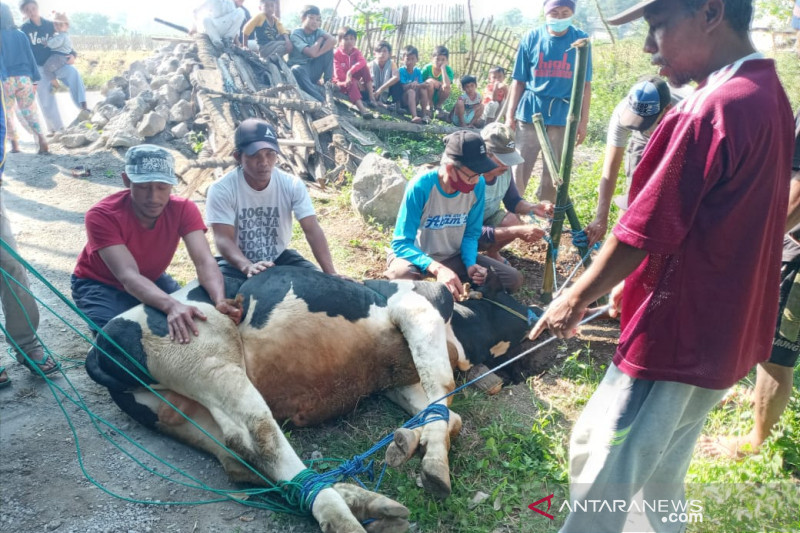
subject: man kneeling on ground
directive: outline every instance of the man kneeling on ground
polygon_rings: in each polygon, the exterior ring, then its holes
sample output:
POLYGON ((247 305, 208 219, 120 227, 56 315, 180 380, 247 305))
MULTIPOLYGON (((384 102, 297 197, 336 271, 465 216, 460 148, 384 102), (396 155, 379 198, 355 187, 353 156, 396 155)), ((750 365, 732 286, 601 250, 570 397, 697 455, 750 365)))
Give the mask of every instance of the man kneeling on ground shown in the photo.
POLYGON ((523 158, 515 146, 513 131, 507 125, 497 122, 493 122, 482 129, 481 136, 486 144, 488 156, 498 165, 496 169, 483 175, 486 182, 485 205, 483 219, 483 228, 478 247, 493 259, 507 264, 507 260, 498 253, 503 247, 517 239, 531 243, 539 241, 546 234, 545 230, 531 224, 526 224, 519 217, 523 215, 535 215, 541 217, 552 217, 554 212, 553 204, 547 201, 536 204, 531 203, 522 199, 516 187, 511 169, 522 162, 523 158), (501 201, 506 208, 501 207, 501 201))
POLYGON ((409 181, 398 215, 386 276, 390 279, 422 279, 428 273, 446 285, 457 300, 463 293, 462 282, 471 281, 479 286, 485 282, 488 267, 496 273, 504 289, 511 291, 518 289, 522 283, 522 276, 518 271, 500 262, 477 253, 483 220, 485 184, 481 174, 494 170, 497 166, 487 155, 485 144, 477 132, 462 130, 445 137, 445 152, 438 168, 409 181))
POLYGON ((71 280, 72 296, 78 308, 101 328, 114 317, 142 302, 167 314, 170 339, 182 343, 190 343, 190 332, 199 335, 193 319, 205 320, 205 315, 196 307, 183 304, 169 295, 181 287, 165 270, 171 262, 181 237, 195 266, 198 280, 220 312, 238 321, 241 311, 225 301, 223 278, 204 235, 206 229, 197 206, 190 200, 171 195, 172 187, 177 184, 172 156, 165 149, 152 145, 141 145, 128 149, 122 180, 127 188, 99 201, 86 214, 85 221, 88 241, 80 255, 71 280))
POLYGON ((212 185, 207 194, 207 221, 212 228, 216 245, 224 259, 220 264, 224 276, 245 279, 257 274, 274 265, 288 265, 316 269, 315 265, 288 247, 292 237, 292 214, 298 220, 313 254, 324 272, 336 275, 326 237, 318 221, 307 190, 300 178, 286 173, 277 167, 279 148, 274 130, 262 119, 246 119, 235 130, 235 158, 240 165, 212 185))

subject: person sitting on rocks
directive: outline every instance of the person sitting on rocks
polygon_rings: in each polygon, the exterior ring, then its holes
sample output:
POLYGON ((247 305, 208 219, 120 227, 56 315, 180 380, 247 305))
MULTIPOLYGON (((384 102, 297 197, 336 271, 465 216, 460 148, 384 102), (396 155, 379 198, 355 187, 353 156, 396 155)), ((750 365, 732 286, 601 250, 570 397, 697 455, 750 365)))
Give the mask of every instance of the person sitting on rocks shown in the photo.
POLYGON ((553 204, 545 201, 538 204, 533 204, 521 198, 516 188, 511 168, 522 162, 522 156, 515 147, 513 131, 506 125, 498 122, 494 122, 481 129, 481 135, 487 147, 487 154, 498 167, 494 170, 484 173, 486 187, 482 234, 479 240, 479 249, 495 260, 508 264, 508 261, 498 252, 504 247, 517 239, 530 243, 536 242, 544 237, 546 231, 532 224, 526 224, 519 217, 523 215, 535 215, 541 217, 552 217, 554 212, 553 204), (505 206, 505 210, 501 206, 501 202, 505 206))
POLYGON ((143 144, 128 149, 122 179, 126 188, 98 202, 86 213, 85 220, 88 241, 81 253, 71 279, 72 296, 75 303, 97 326, 102 327, 115 316, 141 303, 163 312, 167 317, 170 339, 183 344, 191 342, 191 334, 199 335, 194 319, 205 320, 205 315, 196 307, 186 305, 169 296, 181 287, 166 271, 182 238, 195 268, 198 280, 216 306, 217 310, 237 321, 242 312, 225 299, 223 278, 205 236, 206 229, 198 208, 191 200, 171 195, 172 187, 179 183, 174 174, 174 159, 168 152, 159 146, 143 144))
POLYGON ((221 255, 220 266, 224 276, 244 279, 256 275, 274 265, 286 265, 317 269, 315 265, 288 247, 292 237, 292 214, 297 219, 315 258, 325 273, 336 274, 325 235, 317 219, 307 190, 300 178, 283 172, 276 165, 280 150, 274 130, 267 122, 259 119, 246 119, 235 129, 235 156, 239 166, 212 184, 207 193, 206 219, 213 231, 215 243, 221 255))
POLYGON ((209 38, 215 47, 222 48, 224 44, 232 44, 240 32, 246 16, 244 10, 238 7, 233 0, 205 0, 193 10, 195 24, 189 34, 196 34, 198 26, 202 27, 204 32, 209 38))
POLYGON ((247 23, 243 30, 243 48, 247 48, 248 37, 255 32, 259 55, 265 59, 276 56, 283 56, 291 51, 293 47, 289 38, 289 33, 275 15, 276 5, 276 0, 260 0, 260 12, 247 23))
POLYGON ((290 36, 292 48, 289 54, 289 65, 301 89, 320 102, 325 101, 325 93, 319 83, 322 78, 326 81, 331 81, 333 73, 333 49, 336 44, 336 39, 320 28, 321 24, 321 13, 318 7, 311 5, 305 5, 301 11, 301 27, 294 30, 290 36))

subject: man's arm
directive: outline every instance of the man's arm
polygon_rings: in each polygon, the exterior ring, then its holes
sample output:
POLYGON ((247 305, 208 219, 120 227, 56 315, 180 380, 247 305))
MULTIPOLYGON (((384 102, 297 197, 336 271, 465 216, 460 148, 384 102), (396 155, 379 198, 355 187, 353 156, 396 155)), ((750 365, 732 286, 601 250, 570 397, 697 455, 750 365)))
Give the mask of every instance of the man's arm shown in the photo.
POLYGON ((160 310, 167 315, 170 339, 185 344, 191 341, 190 331, 196 336, 200 333, 194 323, 194 318, 206 320, 205 316, 198 308, 182 304, 156 286, 152 281, 141 275, 136 261, 126 246, 119 244, 100 249, 98 253, 118 281, 122 284, 125 291, 145 304, 160 310))
POLYGON ((300 219, 299 222, 314 256, 320 266, 325 273, 332 274, 336 274, 327 240, 323 231, 315 215, 311 215, 300 219))
POLYGON ((800 171, 793 171, 790 189, 789 204, 785 231, 790 231, 795 226, 800 223, 800 171))
POLYGON ((563 295, 552 302, 529 335, 529 339, 535 339, 547 328, 558 338, 567 338, 573 336, 587 306, 608 292, 637 268, 645 258, 648 252, 623 243, 612 234, 600 251, 598 255, 586 272, 576 280, 573 286, 564 291, 563 295))
POLYGON ((513 131, 516 126, 516 121, 515 116, 517 108, 525 89, 525 85, 524 82, 517 80, 513 80, 510 88, 509 99, 509 105, 507 109, 506 119, 506 123, 513 131))
POLYGON ((624 156, 625 148, 607 144, 601 178, 598 187, 598 203, 597 212, 594 220, 586 226, 585 231, 589 240, 589 245, 591 246, 602 239, 607 232, 608 219, 611 201, 615 190, 619 172, 624 156))
POLYGON ((219 252, 228 263, 244 274, 248 278, 265 270, 274 265, 271 262, 261 261, 253 263, 245 256, 239 247, 236 238, 234 226, 228 224, 216 223, 211 223, 215 244, 219 252))
POLYGON ((218 311, 231 317, 237 324, 241 318, 241 308, 237 308, 226 301, 225 297, 223 276, 212 254, 207 240, 203 231, 197 230, 184 235, 183 239, 191 259, 195 266, 199 283, 208 293, 218 311))
POLYGON ((326 53, 334 48, 336 44, 336 39, 329 34, 326 33, 319 38, 318 38, 314 45, 303 47, 303 54, 311 58, 315 58, 326 53))

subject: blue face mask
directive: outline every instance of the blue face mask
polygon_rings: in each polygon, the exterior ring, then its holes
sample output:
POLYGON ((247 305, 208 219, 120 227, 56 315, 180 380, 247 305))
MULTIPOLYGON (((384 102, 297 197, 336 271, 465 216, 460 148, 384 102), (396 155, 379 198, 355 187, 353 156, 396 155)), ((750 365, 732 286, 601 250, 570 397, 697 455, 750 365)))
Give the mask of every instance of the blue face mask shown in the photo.
POLYGON ((562 19, 558 19, 548 16, 546 18, 546 25, 552 32, 556 33, 560 33, 568 29, 572 22, 573 16, 566 18, 562 19))

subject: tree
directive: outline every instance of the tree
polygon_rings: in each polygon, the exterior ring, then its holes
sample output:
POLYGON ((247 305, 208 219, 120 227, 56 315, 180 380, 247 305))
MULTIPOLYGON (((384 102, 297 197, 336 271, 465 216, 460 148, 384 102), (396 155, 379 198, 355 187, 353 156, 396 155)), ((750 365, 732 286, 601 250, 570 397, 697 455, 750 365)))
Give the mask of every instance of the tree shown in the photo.
POLYGON ((122 33, 122 26, 116 23, 112 23, 109 16, 99 13, 80 12, 70 15, 70 33, 77 35, 116 35, 122 33))

